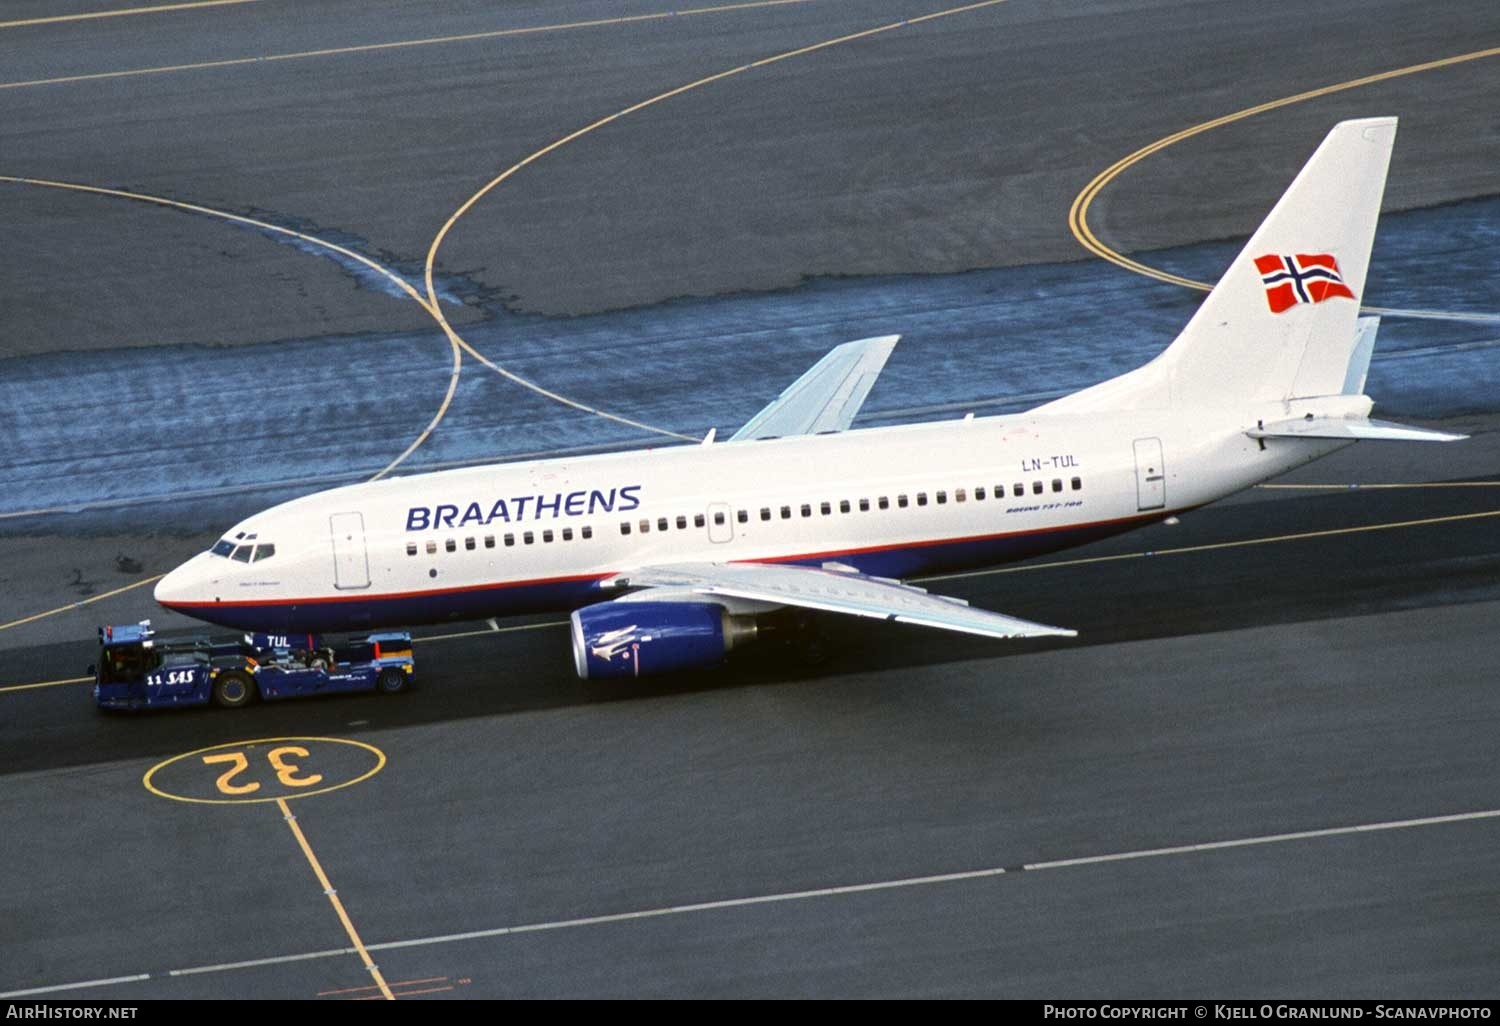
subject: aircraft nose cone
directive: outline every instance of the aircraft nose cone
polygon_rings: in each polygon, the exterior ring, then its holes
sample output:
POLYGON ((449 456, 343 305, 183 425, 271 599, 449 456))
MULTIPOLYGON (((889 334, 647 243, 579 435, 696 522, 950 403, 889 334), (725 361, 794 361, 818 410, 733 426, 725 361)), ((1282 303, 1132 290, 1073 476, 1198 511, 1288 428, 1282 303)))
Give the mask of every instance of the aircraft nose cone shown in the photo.
POLYGON ((160 579, 154 587, 153 596, 157 603, 169 609, 178 609, 182 604, 204 601, 201 575, 198 565, 201 555, 183 563, 160 579))

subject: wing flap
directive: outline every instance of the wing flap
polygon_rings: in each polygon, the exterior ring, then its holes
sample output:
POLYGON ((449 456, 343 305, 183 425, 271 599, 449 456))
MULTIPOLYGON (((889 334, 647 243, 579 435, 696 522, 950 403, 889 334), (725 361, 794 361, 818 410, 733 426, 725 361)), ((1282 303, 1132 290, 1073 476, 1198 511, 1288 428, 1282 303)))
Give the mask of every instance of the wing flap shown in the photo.
POLYGON ((993 638, 1076 636, 1074 631, 970 607, 964 600, 936 595, 896 581, 833 569, 762 563, 688 564, 641 568, 608 582, 622 587, 684 591, 707 597, 720 596, 911 624, 993 638))
POLYGON ((892 335, 848 342, 834 348, 732 436, 729 442, 844 431, 848 427, 863 404, 900 336, 892 335))

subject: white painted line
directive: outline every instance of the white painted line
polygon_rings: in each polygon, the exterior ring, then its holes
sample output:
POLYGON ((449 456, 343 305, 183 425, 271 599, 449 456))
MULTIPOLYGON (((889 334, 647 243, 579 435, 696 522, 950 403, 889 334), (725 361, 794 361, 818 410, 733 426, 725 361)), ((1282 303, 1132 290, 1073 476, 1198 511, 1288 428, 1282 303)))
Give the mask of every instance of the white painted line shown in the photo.
POLYGON ((977 879, 1002 875, 1015 870, 993 868, 981 870, 901 879, 714 901, 644 910, 473 931, 463 933, 368 945, 370 951, 423 946, 592 925, 599 925, 689 913, 718 910, 764 904, 977 879))
POLYGON ((206 974, 224 971, 336 957, 343 957, 359 954, 354 947, 342 948, 270 957, 171 970, 162 975, 172 977, 206 974))
POLYGON ((20 998, 71 990, 112 985, 146 980, 151 978, 150 974, 131 975, 66 984, 48 986, 5 992, 0 992, 0 999, 20 998))
MULTIPOLYGON (((1324 838, 1500 819, 1500 809, 1275 834, 1026 864, 779 893, 519 925, 365 945, 368 951, 392 950, 606 924, 809 899, 969 881, 1030 872, 1095 865, 1137 859, 1199 853, 1324 838)), ((156 977, 178 977, 337 957, 358 953, 351 947, 171 970, 156 977)), ((0 998, 15 998, 153 979, 151 974, 134 975, 0 993, 0 998)))
POLYGON ((1043 870, 1191 853, 1212 851, 1372 832, 1376 832, 1490 819, 1500 817, 1500 810, 1485 811, 1298 832, 1104 855, 1026 864, 1024 870, 1043 870))

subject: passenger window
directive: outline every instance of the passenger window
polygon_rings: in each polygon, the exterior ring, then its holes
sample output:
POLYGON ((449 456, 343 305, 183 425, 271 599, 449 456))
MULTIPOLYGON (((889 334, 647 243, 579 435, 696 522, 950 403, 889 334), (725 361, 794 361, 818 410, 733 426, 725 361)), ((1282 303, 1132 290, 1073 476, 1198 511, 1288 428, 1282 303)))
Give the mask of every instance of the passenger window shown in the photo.
POLYGON ((1073 477, 1071 480, 1071 487, 1073 491, 1081 490, 1082 485, 1081 478, 1077 477, 1073 477))
POLYGON ((679 515, 676 519, 676 526, 679 530, 683 530, 687 528, 687 517, 684 515, 679 515))
POLYGON ((503 544, 507 547, 513 547, 515 543, 515 535, 512 533, 506 533, 503 537, 503 544))
POLYGON ((695 527, 700 528, 705 527, 705 520, 704 515, 700 513, 695 515, 694 522, 695 527))
POLYGON ((573 538, 573 532, 572 528, 562 528, 561 536, 563 541, 571 541, 573 538))
POLYGON ((908 497, 904 494, 902 494, 897 496, 897 504, 899 508, 908 508, 908 497))
POLYGON ((780 509, 780 514, 782 519, 790 519, 792 514, 790 506, 782 506, 780 509))
POLYGON ((920 507, 927 505, 927 496, 925 492, 919 492, 916 496, 916 505, 920 507))
POLYGON ((1013 485, 1013 497, 1022 497, 1025 493, 1025 488, 1024 484, 1018 482, 1013 485))
POLYGON ((631 532, 631 524, 628 522, 622 522, 620 526, 620 531, 622 535, 629 535, 631 532))
POLYGON ((657 523, 657 530, 664 532, 669 529, 669 522, 667 517, 659 517, 657 523))
POLYGON ((861 498, 858 502, 858 507, 861 512, 868 512, 870 508, 870 504, 868 498, 861 498))
POLYGON ((851 510, 851 506, 849 500, 845 499, 840 501, 839 506, 840 513, 849 513, 851 510))
POLYGON ((488 549, 493 549, 495 546, 495 537, 492 535, 487 535, 484 539, 484 547, 488 549))
POLYGON ((770 521, 772 516, 770 508, 764 506, 760 511, 760 517, 762 521, 770 521))
POLYGON ((522 538, 524 545, 529 545, 534 544, 535 538, 534 533, 530 531, 523 532, 522 538))
POLYGON ((1033 482, 1032 489, 1033 494, 1042 494, 1044 490, 1043 482, 1038 480, 1033 482))
POLYGON ((425 547, 428 555, 437 553, 437 545, 435 540, 428 540, 425 547))
POLYGON ((456 551, 456 541, 451 538, 445 540, 444 547, 446 552, 452 553, 456 551))
POLYGON ((947 500, 947 494, 945 490, 940 490, 934 494, 937 504, 946 504, 947 500))
POLYGON ((955 490, 954 497, 955 502, 961 503, 966 501, 966 489, 960 488, 955 490))
POLYGON ((744 509, 740 509, 736 511, 736 518, 739 524, 743 524, 747 523, 749 519, 748 511, 744 509))
POLYGON ((974 490, 974 497, 975 501, 983 501, 986 497, 986 488, 983 486, 977 486, 974 490))
POLYGON ((1061 479, 1052 479, 1052 492, 1061 492, 1063 489, 1063 483, 1061 479))
POLYGON ((417 543, 413 542, 408 542, 406 546, 406 551, 408 556, 413 556, 417 555, 418 551, 417 543))
POLYGON ((650 532, 651 527, 649 519, 643 519, 639 521, 639 530, 642 534, 650 532))
MULTIPOLYGON (((820 511, 822 515, 830 515, 832 511, 831 502, 825 501, 820 504, 820 511)), ((841 505, 845 505, 842 502, 841 505)))
POLYGON ((542 541, 545 543, 552 543, 554 539, 554 534, 552 529, 545 529, 542 533, 542 541))
POLYGON ((592 526, 583 526, 580 533, 582 539, 587 540, 592 538, 592 526))
POLYGON ((476 546, 476 542, 474 537, 470 536, 465 539, 465 550, 473 550, 476 546))
POLYGON ((803 504, 801 507, 801 516, 805 518, 812 516, 812 509, 810 504, 803 504))
POLYGON ((885 510, 889 508, 889 502, 888 498, 884 496, 880 496, 878 499, 878 508, 881 510, 885 510))
POLYGON ((721 526, 726 523, 726 518, 724 513, 721 511, 714 513, 714 521, 715 525, 721 526))

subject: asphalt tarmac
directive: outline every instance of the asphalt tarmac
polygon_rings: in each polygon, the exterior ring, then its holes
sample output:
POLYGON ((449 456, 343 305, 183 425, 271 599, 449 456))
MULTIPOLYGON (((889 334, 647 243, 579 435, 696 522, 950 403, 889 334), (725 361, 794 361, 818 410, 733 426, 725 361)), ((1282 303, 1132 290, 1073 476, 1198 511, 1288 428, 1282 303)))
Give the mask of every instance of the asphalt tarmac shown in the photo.
MULTIPOLYGON (((1016 615, 1078 627, 1078 641, 1012 645, 830 621, 829 660, 809 667, 784 650, 750 651, 720 671, 608 688, 574 680, 565 632, 548 621, 421 630, 414 692, 142 716, 97 715, 80 676, 96 624, 162 616, 138 582, 202 547, 254 493, 196 495, 158 531, 134 513, 13 517, 0 523, 0 866, 0 994, 87 997, 1097 996, 1495 997, 1499 953, 1490 906, 1500 821, 1492 638, 1500 606, 1500 456, 1491 404, 1450 424, 1477 437, 1454 447, 1360 446, 1237 499, 1083 551, 929 586, 1016 615)), ((708 75, 740 71, 618 117, 525 165, 454 223, 432 261, 442 312, 463 333, 519 315, 564 319, 790 287, 827 276, 945 274, 1080 259, 1067 208, 1093 176, 1151 141, 1262 102, 1497 45, 1500 11, 1491 4, 1324 4, 1312 32, 1286 32, 1302 5, 1004 2, 921 22, 942 4, 816 1, 667 15, 647 4, 292 4, 261 2, 22 25, 18 21, 129 6, 8 4, 0 32, 0 177, 0 185, 1 377, 106 369, 134 349, 178 366, 184 347, 265 353, 264 374, 285 374, 294 342, 347 340, 351 365, 372 336, 404 335, 428 360, 392 393, 435 411, 451 357, 431 313, 410 297, 446 218, 497 174, 579 128, 708 75), (267 226, 35 181, 82 183, 249 217, 267 226), (329 254, 329 241, 375 260, 396 278, 329 254)), ((1497 193, 1494 59, 1479 57, 1295 103, 1192 137, 1130 167, 1095 201, 1092 230, 1124 252, 1243 234, 1337 117, 1394 112, 1403 118, 1387 207, 1407 210, 1497 193)), ((126 452, 117 425, 158 414, 109 390, 107 377, 73 397, 85 439, 138 475, 160 474, 190 441, 170 419, 126 452)), ((202 375, 180 402, 225 409, 222 431, 273 415, 254 407, 255 382, 202 375)), ((691 407, 693 374, 655 373, 659 394, 611 397, 625 416, 691 407)), ((345 429, 405 447, 380 407, 354 408, 345 429)), ((475 391, 470 360, 457 403, 538 401, 495 382, 475 391)), ((17 469, 36 432, 0 413, 17 469)), ((612 425, 582 440, 611 445, 639 437, 612 425)), ((265 474, 258 455, 225 481, 265 474)))

